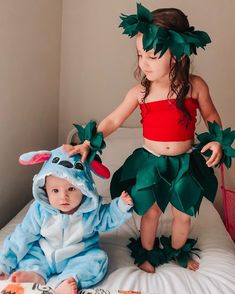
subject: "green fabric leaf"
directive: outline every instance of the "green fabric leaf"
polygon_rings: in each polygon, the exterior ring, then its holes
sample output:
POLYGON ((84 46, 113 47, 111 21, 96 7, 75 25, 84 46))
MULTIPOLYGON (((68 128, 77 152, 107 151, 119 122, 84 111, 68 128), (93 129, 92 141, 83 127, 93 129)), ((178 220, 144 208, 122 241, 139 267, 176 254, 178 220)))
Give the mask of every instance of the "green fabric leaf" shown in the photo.
POLYGON ((160 58, 169 48, 178 61, 184 55, 190 56, 192 54, 197 54, 196 49, 200 47, 204 49, 205 46, 211 42, 209 35, 205 32, 201 31, 195 31, 194 27, 190 27, 187 32, 180 33, 173 30, 168 30, 161 27, 153 24, 153 17, 151 12, 141 4, 137 3, 137 15, 127 15, 121 14, 120 19, 121 17, 122 23, 118 26, 124 28, 123 34, 127 34, 131 38, 139 32, 143 33, 143 47, 146 52, 153 49, 155 54, 161 51, 160 58))
POLYGON ((192 175, 188 175, 181 179, 174 184, 174 193, 172 193, 173 197, 171 198, 171 202, 173 206, 182 211, 187 211, 189 208, 194 206, 202 196, 202 191, 203 189, 199 183, 195 181, 194 180, 191 176, 192 175))
MULTIPOLYGON (((134 209, 136 213, 140 215, 144 215, 147 211, 156 201, 156 199, 153 191, 150 187, 150 189, 146 189, 138 190, 136 189, 136 185, 134 185, 131 190, 130 193, 130 194, 132 197, 134 204, 134 209), (144 202, 140 199, 145 199, 145 201, 144 202)), ((159 203, 159 207, 161 208, 161 203, 159 203)))
POLYGON ((156 202, 161 210, 164 212, 169 202, 179 210, 190 215, 195 215, 198 211, 203 195, 213 203, 218 185, 212 168, 207 167, 204 159, 199 150, 194 150, 191 154, 187 153, 182 155, 173 157, 163 156, 158 157, 150 153, 143 148, 139 148, 132 153, 127 159, 121 168, 115 172, 111 182, 111 194, 113 199, 124 190, 128 191, 132 196, 134 203, 134 208, 137 213, 142 215, 156 202))
POLYGON ((137 3, 137 14, 139 18, 141 21, 145 21, 151 23, 153 19, 153 17, 150 11, 146 8, 140 3, 137 3))
POLYGON ((235 131, 231 131, 231 128, 228 128, 224 130, 223 133, 223 139, 224 145, 227 145, 229 146, 234 143, 233 142, 235 139, 235 131))
POLYGON ((148 261, 155 267, 167 262, 166 256, 165 255, 162 249, 159 248, 159 239, 157 238, 155 239, 155 243, 153 249, 151 250, 147 250, 143 248, 141 242, 140 238, 137 239, 131 238, 130 239, 131 242, 126 246, 131 250, 131 255, 134 259, 134 263, 138 265, 140 265, 147 260, 148 261))
POLYGON ((151 192, 152 190, 155 196, 154 198, 162 212, 164 212, 171 199, 171 195, 172 185, 168 183, 165 181, 160 181, 158 184, 151 187, 151 192))
POLYGON ((74 124, 75 128, 77 129, 79 138, 81 142, 81 144, 86 140, 88 140, 90 143, 90 151, 87 157, 88 164, 89 163, 91 163, 94 159, 96 155, 96 154, 98 151, 101 155, 102 153, 102 148, 103 150, 106 146, 105 141, 104 141, 102 132, 97 132, 96 122, 94 121, 90 121, 84 128, 83 126, 76 124, 74 124))
POLYGON ((186 268, 187 268, 187 266, 189 259, 190 259, 188 254, 187 253, 185 254, 186 253, 182 253, 180 254, 176 257, 175 258, 175 259, 180 266, 186 268))
POLYGON ((139 148, 135 150, 132 155, 128 157, 126 161, 124 163, 125 166, 132 167, 130 168, 125 168, 122 172, 121 178, 120 181, 125 181, 131 179, 135 179, 138 171, 139 169, 139 160, 143 162, 145 162, 148 160, 148 156, 149 156, 148 152, 143 152, 142 148, 139 148))
MULTIPOLYGON (((208 131, 210 132, 205 132, 196 136, 198 140, 201 143, 193 145, 200 150, 208 143, 212 141, 216 141, 220 143, 222 147, 224 153, 220 162, 218 165, 221 165, 223 162, 227 168, 231 168, 231 159, 235 157, 235 149, 233 149, 231 145, 232 145, 235 139, 235 130, 231 131, 231 127, 224 130, 218 125, 216 121, 212 122, 214 123, 208 121, 208 131)), ((206 156, 211 156, 212 152, 209 150, 203 153, 206 156)))
POLYGON ((149 187, 156 184, 158 182, 157 175, 157 170, 155 166, 150 163, 145 165, 144 166, 142 169, 140 169, 137 175, 136 180, 137 184, 136 185, 136 189, 139 190, 149 187))
POLYGON ((83 143, 85 140, 85 132, 83 127, 79 125, 75 124, 74 125, 78 132, 78 136, 81 142, 83 143))
POLYGON ((172 248, 171 243, 171 236, 168 237, 162 236, 160 238, 160 243, 162 244, 164 253, 168 261, 173 260, 174 260, 181 266, 186 268, 189 260, 192 259, 192 255, 194 254, 198 256, 198 257, 200 256, 194 252, 196 251, 200 251, 200 249, 194 247, 195 243, 196 245, 197 240, 191 239, 187 239, 185 244, 180 249, 176 249, 172 248))

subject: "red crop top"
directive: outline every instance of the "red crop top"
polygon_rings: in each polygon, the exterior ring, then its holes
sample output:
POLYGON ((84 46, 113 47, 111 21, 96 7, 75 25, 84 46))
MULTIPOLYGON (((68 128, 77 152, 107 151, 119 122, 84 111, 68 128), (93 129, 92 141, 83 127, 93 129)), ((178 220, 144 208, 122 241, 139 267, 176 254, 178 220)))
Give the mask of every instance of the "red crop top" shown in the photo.
POLYGON ((144 138, 155 141, 169 142, 190 140, 194 138, 195 127, 196 119, 198 104, 197 100, 192 98, 185 98, 185 106, 192 118, 189 122, 187 126, 182 122, 181 123, 183 112, 179 110, 176 105, 176 99, 169 99, 163 100, 144 103, 140 104, 141 115, 142 117, 141 123, 143 124, 143 134, 144 138))

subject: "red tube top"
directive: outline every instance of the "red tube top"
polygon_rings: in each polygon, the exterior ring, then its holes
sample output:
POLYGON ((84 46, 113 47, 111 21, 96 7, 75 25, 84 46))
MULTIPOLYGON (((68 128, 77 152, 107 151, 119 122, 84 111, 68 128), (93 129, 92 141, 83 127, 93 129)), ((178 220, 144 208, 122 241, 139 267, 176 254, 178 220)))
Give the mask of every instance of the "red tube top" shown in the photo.
POLYGON ((177 108, 176 103, 176 99, 169 99, 163 100, 144 103, 140 104, 141 115, 142 117, 141 123, 143 124, 143 134, 144 138, 155 141, 169 142, 190 140, 194 138, 196 119, 198 104, 197 100, 192 98, 185 98, 185 106, 191 116, 191 120, 189 121, 187 125, 182 122, 183 113, 177 108))

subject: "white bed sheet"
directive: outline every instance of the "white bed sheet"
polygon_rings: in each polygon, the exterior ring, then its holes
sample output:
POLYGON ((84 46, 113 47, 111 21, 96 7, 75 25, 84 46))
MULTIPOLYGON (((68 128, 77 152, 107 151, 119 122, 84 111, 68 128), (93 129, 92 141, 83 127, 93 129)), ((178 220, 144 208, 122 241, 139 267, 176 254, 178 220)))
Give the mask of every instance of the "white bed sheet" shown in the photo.
MULTIPOLYGON (((179 294, 199 294, 230 294, 235 293, 235 261, 234 244, 225 229, 222 221, 219 215, 211 203, 205 199, 202 203, 199 216, 193 220, 192 225, 191 237, 198 238, 197 246, 202 250, 200 253, 200 268, 196 273, 180 267, 172 262, 158 267, 155 274, 148 274, 138 269, 134 264, 129 251, 126 246, 130 237, 138 237, 139 231, 140 217, 136 215, 120 228, 118 230, 101 235, 101 245, 108 254, 109 258, 109 270, 105 279, 95 287, 116 291, 119 289, 139 291, 156 294, 179 294)), ((21 222, 28 208, 28 204, 24 209, 11 220, 9 224, 0 231, 0 242, 1 246, 6 235, 12 232, 17 224, 21 222)), ((158 235, 166 234, 167 236, 170 232, 171 222, 169 207, 166 215, 162 215, 159 226, 158 235)))
MULTIPOLYGON (((108 252, 110 264, 109 270, 109 274, 104 281, 100 283, 100 287, 108 289, 123 289, 140 291, 152 293, 158 293, 171 294, 175 293, 186 294, 192 293, 209 294, 230 294, 235 293, 235 261, 234 244, 225 229, 222 221, 219 215, 211 203, 205 199, 202 203, 199 217, 193 220, 190 236, 194 238, 198 238, 197 247, 201 248, 200 257, 200 268, 196 273, 180 267, 172 262, 161 266, 157 268, 156 273, 152 274, 145 273, 133 265, 133 260, 130 256, 129 250, 126 247, 129 237, 138 236, 140 218, 135 215, 131 220, 116 231, 102 236, 102 246, 108 252)), ((159 226, 158 235, 170 235, 171 221, 170 213, 168 207, 168 214, 162 216, 159 226)))
MULTIPOLYGON (((189 237, 198 238, 197 247, 201 248, 200 257, 200 268, 196 273, 180 267, 172 262, 158 267, 155 274, 149 274, 140 270, 133 264, 133 260, 130 256, 130 252, 126 246, 130 237, 138 237, 139 233, 140 217, 136 214, 125 224, 117 230, 101 236, 101 245, 107 251, 109 258, 109 270, 104 280, 95 287, 102 288, 114 291, 119 289, 141 291, 156 294, 218 294, 231 294, 235 293, 235 249, 234 244, 226 230, 218 213, 214 207, 208 200, 204 199, 200 208, 199 216, 192 219, 192 230, 189 237)), ((120 129, 108 138, 107 143, 107 148, 102 156, 103 162, 110 168, 111 173, 116 170, 131 151, 140 146, 141 146, 141 129, 120 129)), ((12 232, 17 223, 20 223, 28 208, 27 205, 23 210, 12 219, 9 224, 0 231, 0 246, 6 235, 12 232)), ((168 206, 166 213, 161 217, 158 232, 159 237, 161 234, 169 235, 171 227, 171 213, 168 206)), ((98 191, 101 195, 105 195, 104 201, 109 201, 109 181, 102 180, 95 177, 98 191)))

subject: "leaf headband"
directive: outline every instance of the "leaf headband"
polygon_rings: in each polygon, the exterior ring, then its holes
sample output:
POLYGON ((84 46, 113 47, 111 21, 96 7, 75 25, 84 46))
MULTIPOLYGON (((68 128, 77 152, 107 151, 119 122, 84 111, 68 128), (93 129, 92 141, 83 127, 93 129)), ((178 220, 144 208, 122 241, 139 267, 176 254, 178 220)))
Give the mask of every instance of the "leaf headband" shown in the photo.
POLYGON ((139 32, 143 33, 143 48, 146 52, 154 48, 154 54, 160 53, 160 57, 169 49, 178 61, 184 55, 198 54, 197 53, 196 49, 200 47, 204 49, 207 44, 211 42, 209 35, 203 31, 195 31, 194 27, 190 27, 186 32, 180 33, 170 29, 165 29, 157 25, 153 25, 153 16, 151 12, 141 4, 137 3, 137 15, 127 15, 121 14, 120 19, 121 17, 122 23, 118 26, 124 28, 123 34, 127 34, 131 38, 139 32))

